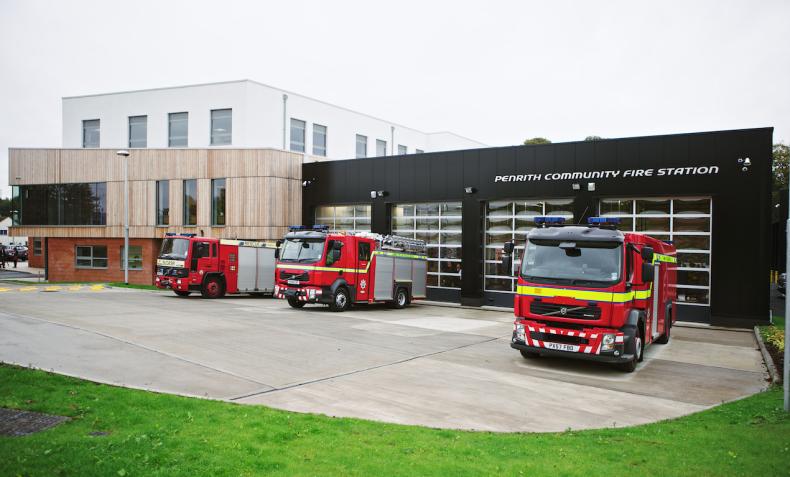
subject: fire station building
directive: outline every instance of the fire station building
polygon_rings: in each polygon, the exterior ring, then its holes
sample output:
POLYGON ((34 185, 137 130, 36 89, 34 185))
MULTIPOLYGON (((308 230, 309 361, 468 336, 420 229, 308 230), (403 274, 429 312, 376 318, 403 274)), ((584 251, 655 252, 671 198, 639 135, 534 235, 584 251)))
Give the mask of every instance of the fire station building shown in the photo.
POLYGON ((309 223, 327 224, 336 229, 360 229, 423 238, 429 245, 429 298, 475 306, 486 305, 511 306, 516 283, 512 270, 503 269, 501 258, 503 243, 515 239, 517 246, 514 268, 520 264, 518 254, 536 215, 564 216, 568 222, 586 223, 589 216, 620 217, 620 230, 639 232, 672 242, 678 250, 678 320, 745 326, 768 320, 771 204, 772 128, 752 129, 480 149, 307 164, 303 165, 303 220, 309 223))
POLYGON ((150 284, 161 239, 167 232, 185 232, 221 238, 270 240, 281 238, 291 224, 325 224, 336 230, 390 233, 426 240, 428 247, 428 299, 474 305, 512 306, 515 281, 513 270, 504 269, 501 258, 504 243, 515 239, 518 256, 536 215, 562 215, 568 222, 585 223, 590 216, 619 217, 621 230, 645 233, 673 243, 678 250, 678 316, 679 320, 742 326, 768 321, 770 256, 772 128, 764 128, 493 148, 452 133, 425 133, 253 82, 245 81, 63 99, 63 149, 10 148, 9 173, 16 213, 10 234, 29 237, 31 265, 44 267, 51 281, 118 281, 123 277, 124 173, 128 168, 130 282, 150 284), (119 148, 131 149, 128 159, 115 154, 119 148))

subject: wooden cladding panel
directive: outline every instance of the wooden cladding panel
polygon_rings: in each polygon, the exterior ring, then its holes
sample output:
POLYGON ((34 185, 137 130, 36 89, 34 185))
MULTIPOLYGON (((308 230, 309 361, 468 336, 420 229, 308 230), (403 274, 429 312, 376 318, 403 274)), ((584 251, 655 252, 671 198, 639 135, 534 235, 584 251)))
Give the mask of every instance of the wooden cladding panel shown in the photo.
POLYGON ((59 167, 61 150, 53 149, 12 149, 9 149, 9 184, 16 185, 59 183, 61 179, 59 167))
POLYGON ((211 179, 197 179, 197 192, 198 196, 197 201, 197 224, 205 226, 211 224, 212 201, 211 198, 211 179))
POLYGON ((183 223, 183 180, 169 180, 169 187, 170 192, 169 197, 170 206, 169 215, 169 222, 171 226, 181 226, 183 223))
MULTIPOLYGON (((179 226, 171 227, 130 226, 130 238, 163 238, 166 233, 199 233, 202 229, 204 236, 211 237, 235 239, 243 239, 274 240, 281 239, 287 232, 287 226, 213 227, 183 227, 179 226)), ((95 227, 73 227, 23 226, 10 228, 15 235, 34 237, 59 237, 82 238, 123 238, 123 226, 95 227)))

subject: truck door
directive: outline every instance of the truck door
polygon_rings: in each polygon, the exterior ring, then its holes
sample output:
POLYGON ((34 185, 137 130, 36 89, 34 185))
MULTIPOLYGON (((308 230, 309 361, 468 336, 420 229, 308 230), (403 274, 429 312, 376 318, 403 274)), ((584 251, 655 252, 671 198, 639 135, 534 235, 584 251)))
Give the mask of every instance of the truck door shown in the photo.
POLYGON ((368 265, 371 258, 371 243, 363 240, 359 240, 357 246, 358 248, 356 256, 357 258, 356 262, 357 276, 357 301, 368 301, 370 290, 369 269, 368 265))
POLYGON ((190 268, 190 272, 196 272, 203 271, 204 273, 214 271, 213 262, 211 255, 211 247, 209 242, 195 241, 192 246, 192 250, 190 268))

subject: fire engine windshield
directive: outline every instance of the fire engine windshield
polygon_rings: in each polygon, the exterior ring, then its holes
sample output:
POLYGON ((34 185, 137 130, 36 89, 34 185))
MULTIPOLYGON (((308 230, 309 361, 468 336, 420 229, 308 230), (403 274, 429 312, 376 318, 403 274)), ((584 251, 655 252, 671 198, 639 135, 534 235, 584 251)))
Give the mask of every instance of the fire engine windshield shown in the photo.
POLYGON ((159 257, 159 258, 166 259, 185 260, 189 249, 189 240, 182 238, 164 238, 159 257))
POLYGON ((521 276, 528 281, 542 283, 553 283, 586 286, 607 286, 619 281, 622 271, 623 252, 621 243, 605 242, 572 243, 553 241, 528 241, 521 268, 521 276))
POLYGON ((280 261, 287 262, 315 262, 321 259, 323 252, 325 239, 299 238, 290 238, 283 241, 280 257, 280 261))

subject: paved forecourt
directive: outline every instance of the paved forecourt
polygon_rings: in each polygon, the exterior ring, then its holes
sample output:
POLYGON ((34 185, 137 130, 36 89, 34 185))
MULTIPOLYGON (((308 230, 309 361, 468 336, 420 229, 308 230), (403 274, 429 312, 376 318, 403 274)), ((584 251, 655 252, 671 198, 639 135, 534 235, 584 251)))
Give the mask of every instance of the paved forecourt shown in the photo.
POLYGON ((124 386, 271 406, 282 409, 436 427, 504 431, 548 431, 632 425, 679 416, 757 392, 765 388, 765 369, 752 336, 749 332, 676 327, 670 344, 652 346, 635 374, 625 374, 607 365, 564 359, 525 360, 508 345, 512 327, 511 313, 422 305, 396 310, 380 306, 358 306, 345 313, 332 313, 320 305, 292 311, 283 300, 233 296, 218 300, 176 297, 170 293, 106 288, 97 293, 89 287, 36 292, 34 301, 18 285, 0 284, 9 290, 0 294, 0 360, 124 386))

